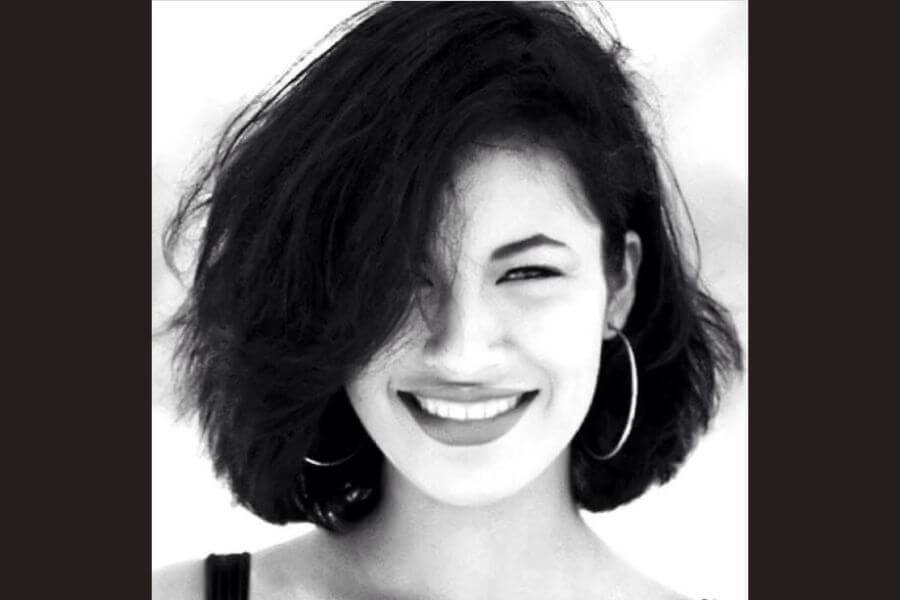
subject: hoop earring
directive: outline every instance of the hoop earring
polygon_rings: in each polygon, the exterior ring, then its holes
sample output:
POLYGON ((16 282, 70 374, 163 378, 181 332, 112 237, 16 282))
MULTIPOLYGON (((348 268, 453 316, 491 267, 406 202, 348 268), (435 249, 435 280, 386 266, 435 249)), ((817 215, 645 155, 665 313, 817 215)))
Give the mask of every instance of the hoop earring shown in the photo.
POLYGON ((316 467, 333 467, 345 463, 357 455, 364 446, 365 440, 362 440, 356 449, 348 455, 335 461, 321 461, 311 458, 308 456, 304 456, 304 461, 316 467))
POLYGON ((582 443, 582 448, 592 457, 597 460, 603 461, 611 459, 621 450, 631 431, 636 413, 638 390, 638 379, 636 361, 634 353, 630 343, 626 336, 617 328, 611 325, 609 326, 624 343, 629 359, 630 374, 631 382, 631 392, 629 410, 627 420, 623 431, 618 441, 611 451, 604 454, 598 454, 590 450, 586 444, 582 443))

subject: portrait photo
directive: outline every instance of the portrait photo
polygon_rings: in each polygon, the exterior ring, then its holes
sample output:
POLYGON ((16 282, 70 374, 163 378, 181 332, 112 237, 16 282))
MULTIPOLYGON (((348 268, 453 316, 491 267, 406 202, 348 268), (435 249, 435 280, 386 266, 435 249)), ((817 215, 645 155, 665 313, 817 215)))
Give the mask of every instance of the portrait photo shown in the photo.
POLYGON ((748 22, 746 1, 639 1, 635 2, 284 2, 214 1, 152 2, 152 565, 154 598, 250 598, 561 599, 578 598, 745 600, 748 596, 748 22))

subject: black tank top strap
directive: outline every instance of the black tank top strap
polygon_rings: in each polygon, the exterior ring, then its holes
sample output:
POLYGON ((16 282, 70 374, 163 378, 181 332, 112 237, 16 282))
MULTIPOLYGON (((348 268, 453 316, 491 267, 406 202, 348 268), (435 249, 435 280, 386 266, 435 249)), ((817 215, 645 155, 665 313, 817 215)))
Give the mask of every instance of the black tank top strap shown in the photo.
POLYGON ((205 561, 205 600, 248 600, 249 589, 250 554, 246 552, 234 554, 210 554, 205 561))

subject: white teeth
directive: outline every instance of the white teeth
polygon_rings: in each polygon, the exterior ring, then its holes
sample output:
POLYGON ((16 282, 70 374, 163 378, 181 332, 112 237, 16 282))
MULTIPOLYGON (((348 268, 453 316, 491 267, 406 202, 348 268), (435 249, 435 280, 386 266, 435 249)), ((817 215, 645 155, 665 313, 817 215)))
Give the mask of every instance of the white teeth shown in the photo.
POLYGON ((488 403, 485 407, 485 418, 491 418, 497 414, 502 410, 502 407, 492 403, 488 403))
POLYGON ((513 409, 517 405, 519 396, 511 396, 507 398, 495 399, 483 402, 469 403, 451 402, 432 398, 416 397, 421 408, 426 412, 433 415, 452 420, 460 421, 489 419, 513 409))
POLYGON ((485 406, 482 404, 476 404, 466 408, 465 415, 467 419, 485 419, 485 406))

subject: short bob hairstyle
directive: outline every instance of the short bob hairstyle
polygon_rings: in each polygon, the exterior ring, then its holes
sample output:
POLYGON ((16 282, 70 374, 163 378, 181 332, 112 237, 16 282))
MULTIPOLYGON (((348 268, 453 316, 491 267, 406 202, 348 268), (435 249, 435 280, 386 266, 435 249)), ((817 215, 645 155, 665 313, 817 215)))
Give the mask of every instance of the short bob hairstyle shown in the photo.
POLYGON ((217 475, 226 479, 237 501, 268 522, 308 521, 337 532, 370 512, 379 500, 383 457, 350 408, 344 386, 401 327, 415 304, 420 275, 447 208, 447 189, 463 157, 484 140, 512 139, 554 149, 570 162, 605 233, 606 276, 614 276, 622 266, 625 232, 633 230, 643 242, 634 304, 624 329, 637 355, 641 396, 631 436, 616 457, 603 462, 591 456, 611 448, 622 430, 628 409, 628 358, 619 342, 604 354, 597 385, 612 402, 594 401, 571 446, 572 494, 578 505, 590 511, 608 510, 636 498, 651 485, 671 478, 711 419, 728 376, 742 368, 741 349, 729 313, 705 292, 678 241, 673 202, 678 196, 640 113, 644 103, 624 65, 625 51, 596 17, 586 20, 564 3, 500 2, 402 2, 371 5, 347 21, 334 44, 239 113, 226 128, 213 155, 181 202, 165 233, 165 251, 170 267, 193 222, 204 222, 188 297, 171 321, 185 409, 199 417, 217 475), (329 467, 310 464, 304 457, 325 461, 349 456, 329 467))

